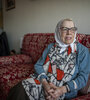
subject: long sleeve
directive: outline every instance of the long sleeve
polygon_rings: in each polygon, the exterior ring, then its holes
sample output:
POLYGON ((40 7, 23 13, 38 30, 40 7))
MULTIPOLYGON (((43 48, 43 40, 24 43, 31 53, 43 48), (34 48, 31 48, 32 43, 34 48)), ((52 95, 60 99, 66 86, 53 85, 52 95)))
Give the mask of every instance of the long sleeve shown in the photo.
POLYGON ((90 73, 90 54, 88 48, 85 47, 79 43, 78 42, 77 49, 78 49, 77 52, 76 65, 78 72, 75 78, 74 77, 71 81, 67 82, 67 84, 69 87, 70 91, 79 90, 85 86, 87 82, 89 73, 90 73))
POLYGON ((39 77, 40 75, 40 80, 43 78, 47 78, 47 77, 44 70, 43 65, 47 56, 48 53, 50 49, 54 43, 50 44, 48 46, 44 51, 42 55, 35 65, 34 66, 35 70, 38 75, 39 77))

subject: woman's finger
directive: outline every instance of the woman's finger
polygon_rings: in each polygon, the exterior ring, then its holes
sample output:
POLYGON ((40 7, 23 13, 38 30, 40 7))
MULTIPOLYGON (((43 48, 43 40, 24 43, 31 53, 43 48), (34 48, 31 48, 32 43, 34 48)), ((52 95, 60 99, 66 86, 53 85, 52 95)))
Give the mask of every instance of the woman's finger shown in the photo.
POLYGON ((46 97, 47 100, 50 100, 51 98, 50 94, 49 96, 46 97))
POLYGON ((51 88, 48 92, 49 93, 54 93, 54 89, 51 88))

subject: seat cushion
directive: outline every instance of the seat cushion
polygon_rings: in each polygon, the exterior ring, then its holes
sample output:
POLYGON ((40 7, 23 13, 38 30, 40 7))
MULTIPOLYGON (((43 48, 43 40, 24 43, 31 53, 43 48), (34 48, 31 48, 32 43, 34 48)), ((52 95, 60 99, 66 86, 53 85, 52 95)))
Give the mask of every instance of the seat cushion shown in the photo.
POLYGON ((34 64, 16 64, 12 65, 0 67, 0 97, 1 95, 0 100, 5 100, 5 98, 7 95, 10 89, 11 88, 19 82, 24 79, 28 77, 29 77, 30 74, 33 73, 34 70, 33 65, 34 64), (4 99, 1 99, 2 98, 4 99))

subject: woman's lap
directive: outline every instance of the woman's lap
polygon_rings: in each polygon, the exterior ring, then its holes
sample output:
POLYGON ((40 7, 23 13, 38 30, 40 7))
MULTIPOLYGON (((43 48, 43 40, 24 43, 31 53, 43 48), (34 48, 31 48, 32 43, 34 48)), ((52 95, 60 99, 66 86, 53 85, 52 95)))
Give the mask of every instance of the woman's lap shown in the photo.
POLYGON ((22 85, 22 82, 19 83, 15 86, 12 88, 11 89, 8 95, 7 100, 29 100, 29 99, 22 85))

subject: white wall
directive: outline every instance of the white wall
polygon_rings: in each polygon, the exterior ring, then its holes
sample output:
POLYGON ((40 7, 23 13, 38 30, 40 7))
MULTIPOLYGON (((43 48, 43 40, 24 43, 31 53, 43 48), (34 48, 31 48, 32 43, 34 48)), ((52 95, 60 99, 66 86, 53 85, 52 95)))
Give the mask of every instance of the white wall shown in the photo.
POLYGON ((10 47, 10 49, 15 49, 18 53, 19 51, 20 41, 20 37, 27 33, 38 32, 54 32, 55 28, 56 25, 59 20, 63 18, 71 18, 75 21, 78 28, 78 32, 81 33, 83 33, 90 34, 90 0, 15 0, 16 2, 16 8, 8 11, 5 10, 5 0, 3 2, 3 7, 4 25, 4 29, 7 33, 8 38, 10 47))

